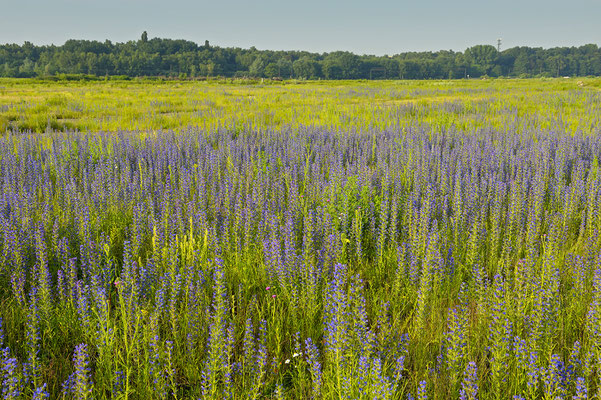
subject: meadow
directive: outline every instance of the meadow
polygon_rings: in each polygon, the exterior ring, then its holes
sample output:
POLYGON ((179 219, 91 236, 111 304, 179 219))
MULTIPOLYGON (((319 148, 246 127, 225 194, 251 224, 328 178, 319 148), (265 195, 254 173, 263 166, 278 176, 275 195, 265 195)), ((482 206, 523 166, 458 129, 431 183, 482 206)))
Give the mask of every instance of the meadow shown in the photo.
POLYGON ((256 80, 168 81, 139 79, 127 81, 60 81, 56 82, 30 79, 0 79, 0 133, 9 130, 43 132, 50 130, 91 132, 129 130, 180 130, 187 127, 198 127, 206 132, 220 128, 235 129, 239 132, 246 129, 314 127, 335 130, 402 128, 413 125, 427 125, 437 128, 453 128, 462 131, 485 129, 502 130, 523 121, 517 129, 555 129, 558 125, 571 132, 579 129, 587 133, 598 124, 598 95, 601 88, 601 79, 584 78, 570 79, 522 79, 411 81, 286 81, 256 80))
POLYGON ((601 79, 333 82, 189 81, 57 82, 0 79, 0 380, 3 399, 535 399, 601 399, 601 111, 601 79))

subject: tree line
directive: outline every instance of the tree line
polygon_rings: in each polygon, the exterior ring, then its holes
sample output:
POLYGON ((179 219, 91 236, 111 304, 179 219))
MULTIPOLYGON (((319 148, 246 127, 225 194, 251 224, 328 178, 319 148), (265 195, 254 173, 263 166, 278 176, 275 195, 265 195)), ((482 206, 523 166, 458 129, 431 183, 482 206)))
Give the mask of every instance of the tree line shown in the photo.
POLYGON ((344 51, 317 54, 305 51, 278 51, 219 47, 210 45, 206 40, 203 46, 191 41, 156 38, 149 39, 145 31, 139 40, 118 43, 83 40, 68 40, 62 46, 50 45, 37 46, 31 43, 0 45, 0 77, 45 77, 69 74, 96 76, 124 76, 131 77, 154 76, 185 78, 210 77, 218 76, 233 77, 320 79, 452 79, 474 77, 601 76, 601 49, 595 44, 589 44, 578 47, 558 47, 549 49, 525 47, 516 47, 500 51, 492 45, 477 45, 460 52, 442 50, 435 52, 406 52, 390 56, 358 55, 344 51))

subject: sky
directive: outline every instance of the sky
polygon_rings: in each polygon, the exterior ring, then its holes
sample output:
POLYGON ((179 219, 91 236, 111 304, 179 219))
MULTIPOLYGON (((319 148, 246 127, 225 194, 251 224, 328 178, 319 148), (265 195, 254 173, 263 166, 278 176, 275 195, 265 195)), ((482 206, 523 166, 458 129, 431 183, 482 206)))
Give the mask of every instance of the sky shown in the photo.
POLYGON ((201 0, 0 0, 0 43, 63 44, 68 38, 120 42, 139 39, 142 32, 147 30, 149 38, 156 37, 190 40, 202 44, 207 40, 213 45, 224 47, 258 48, 264 50, 305 50, 318 53, 343 50, 361 54, 389 55, 410 51, 463 50, 477 44, 497 44, 497 39, 502 38, 502 49, 518 46, 544 47, 577 46, 589 43, 601 44, 601 0, 573 0, 568 2, 553 0, 508 0, 496 2, 485 0, 458 0, 454 1, 432 0, 348 0, 344 1, 306 0, 292 2, 283 0, 215 0, 210 2, 201 0))

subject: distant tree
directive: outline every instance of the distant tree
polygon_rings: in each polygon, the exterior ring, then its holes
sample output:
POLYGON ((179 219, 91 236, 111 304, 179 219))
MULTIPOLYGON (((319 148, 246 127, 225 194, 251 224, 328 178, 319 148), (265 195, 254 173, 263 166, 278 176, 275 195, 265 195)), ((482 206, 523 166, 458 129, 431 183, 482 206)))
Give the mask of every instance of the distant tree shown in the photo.
POLYGON ((291 60, 287 58, 280 58, 277 62, 279 72, 279 76, 283 78, 291 78, 293 73, 293 65, 291 60))
POLYGON ((34 76, 34 70, 35 64, 28 58, 26 58, 23 63, 19 68, 19 75, 22 77, 30 77, 34 76))
POLYGON ((265 77, 271 78, 278 77, 280 76, 279 72, 279 68, 277 64, 272 62, 265 67, 264 72, 265 77))
POLYGON ((526 52, 520 52, 514 62, 513 70, 513 74, 519 76, 529 74, 533 73, 532 72, 529 58, 526 52))
POLYGON ((334 58, 326 58, 322 63, 322 71, 326 79, 344 79, 343 68, 341 65, 339 60, 334 58))
POLYGON ((401 79, 423 79, 425 78, 419 61, 411 60, 402 60, 399 65, 400 75, 401 79))
POLYGON ((308 56, 304 56, 293 62, 293 68, 295 77, 300 78, 307 79, 314 78, 318 77, 319 71, 319 64, 308 56))
MULTIPOLYGON (((332 77, 330 78, 326 75, 326 78, 330 79, 351 79, 365 78, 368 76, 361 76, 361 62, 359 56, 349 52, 335 52, 327 54, 323 62, 323 66, 327 68, 332 77)), ((327 72, 324 68, 324 75, 327 72)))
POLYGON ((455 73, 453 74, 455 78, 467 78, 469 66, 469 62, 466 58, 463 53, 458 53, 455 57, 455 70, 454 68, 455 73))
POLYGON ((558 54, 553 56, 549 58, 549 64, 555 76, 558 77, 561 75, 562 70, 565 66, 566 64, 563 56, 562 56, 558 54))
POLYGON ((477 45, 466 49, 465 54, 466 58, 470 61, 474 68, 478 73, 479 76, 485 74, 490 75, 491 71, 494 66, 496 58, 499 54, 497 50, 494 46, 490 45, 477 45))
POLYGON ((503 52, 497 55, 495 62, 495 67, 493 67, 493 76, 507 76, 511 74, 514 66, 515 59, 514 55, 508 52, 503 52))
POLYGON ((260 55, 255 58, 255 59, 251 65, 250 64, 249 71, 250 75, 256 77, 260 77, 264 76, 265 62, 264 58, 260 55))
POLYGON ((208 76, 212 76, 216 73, 218 69, 215 63, 211 61, 207 66, 207 74, 208 76))
POLYGON ((8 63, 4 63, 3 74, 4 77, 13 77, 17 76, 17 69, 9 65, 11 64, 8 63))
POLYGON ((386 69, 378 75, 390 78, 423 79, 458 78, 483 75, 498 76, 522 76, 601 75, 601 51, 596 44, 548 49, 523 47, 517 47, 498 52, 494 46, 479 45, 468 48, 464 53, 443 50, 436 52, 411 52, 388 56, 358 55, 343 51, 321 54, 298 51, 262 51, 253 47, 246 49, 210 46, 207 39, 203 47, 191 41, 156 38, 149 39, 146 31, 139 39, 123 43, 104 42, 85 40, 68 40, 61 46, 37 46, 32 43, 0 45, 0 75, 10 77, 37 76, 86 73, 99 76, 114 75, 143 76, 178 76, 183 73, 189 76, 279 76, 283 77, 345 79, 370 78, 370 71, 386 69))
POLYGON ((399 75, 399 64, 397 60, 391 57, 385 57, 384 59, 380 61, 380 66, 384 67, 386 71, 385 75, 387 79, 394 79, 398 77, 399 75))
POLYGON ((26 40, 21 48, 21 51, 26 59, 36 59, 39 52, 39 49, 30 42, 26 40))
POLYGON ((447 78, 452 74, 454 77, 455 61, 456 54, 452 51, 448 51, 442 50, 434 54, 434 60, 433 58, 435 72, 432 75, 433 78, 439 79, 443 79, 447 78))
POLYGON ((55 75, 56 71, 56 67, 51 63, 47 63, 44 67, 44 71, 43 75, 49 75, 47 76, 55 75))

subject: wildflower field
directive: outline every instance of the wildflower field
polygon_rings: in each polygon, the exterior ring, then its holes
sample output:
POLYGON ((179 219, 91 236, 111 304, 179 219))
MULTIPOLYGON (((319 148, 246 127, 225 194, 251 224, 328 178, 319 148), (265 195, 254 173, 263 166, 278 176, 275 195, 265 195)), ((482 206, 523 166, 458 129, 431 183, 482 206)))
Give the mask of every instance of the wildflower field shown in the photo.
POLYGON ((3 399, 601 399, 601 79, 380 82, 57 82, 0 79, 0 385, 3 399))

